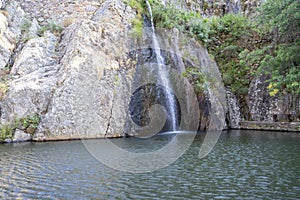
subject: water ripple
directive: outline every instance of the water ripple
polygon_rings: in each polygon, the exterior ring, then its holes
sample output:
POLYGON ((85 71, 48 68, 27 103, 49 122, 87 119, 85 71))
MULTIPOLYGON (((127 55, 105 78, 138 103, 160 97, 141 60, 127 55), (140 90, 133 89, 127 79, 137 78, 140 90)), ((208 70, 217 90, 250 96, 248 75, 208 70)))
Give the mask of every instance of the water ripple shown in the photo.
MULTIPOLYGON (((222 134, 221 138, 212 152, 205 159, 198 159, 197 155, 203 140, 203 135, 198 135, 191 147, 184 155, 173 164, 163 169, 151 173, 139 174, 134 174, 115 171, 101 164, 88 153, 80 141, 37 143, 10 144, 0 145, 0 199, 108 199, 230 199, 289 199, 297 199, 300 195, 300 187, 299 183, 300 177, 300 138, 290 133, 231 132, 222 134)), ((170 135, 160 135, 161 139, 157 138, 147 142, 132 138, 130 140, 122 139, 115 142, 119 145, 128 148, 132 148, 132 144, 136 143, 135 148, 153 149, 170 139, 170 135)))

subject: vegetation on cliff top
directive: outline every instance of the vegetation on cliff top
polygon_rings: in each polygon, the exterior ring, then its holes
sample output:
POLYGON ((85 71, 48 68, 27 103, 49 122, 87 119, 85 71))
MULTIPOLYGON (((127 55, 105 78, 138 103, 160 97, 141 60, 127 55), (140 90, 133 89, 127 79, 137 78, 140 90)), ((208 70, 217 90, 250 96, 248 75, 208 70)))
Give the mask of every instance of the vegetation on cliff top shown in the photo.
MULTIPOLYGON (((227 14, 223 16, 216 16, 208 18, 203 17, 198 13, 179 10, 171 6, 164 7, 159 1, 153 0, 149 0, 152 6, 154 22, 157 27, 170 29, 175 27, 180 31, 188 34, 204 44, 214 58, 218 65, 222 74, 225 85, 238 96, 242 96, 247 95, 250 81, 257 75, 265 75, 269 84, 268 88, 271 96, 287 93, 294 94, 300 94, 300 42, 299 38, 300 32, 300 5, 299 1, 289 0, 284 0, 266 1, 258 11, 256 16, 252 18, 247 17, 240 14, 227 14)), ((144 1, 140 0, 131 0, 129 5, 138 11, 138 17, 134 24, 141 34, 143 21, 142 14, 148 15, 146 11, 144 1)))

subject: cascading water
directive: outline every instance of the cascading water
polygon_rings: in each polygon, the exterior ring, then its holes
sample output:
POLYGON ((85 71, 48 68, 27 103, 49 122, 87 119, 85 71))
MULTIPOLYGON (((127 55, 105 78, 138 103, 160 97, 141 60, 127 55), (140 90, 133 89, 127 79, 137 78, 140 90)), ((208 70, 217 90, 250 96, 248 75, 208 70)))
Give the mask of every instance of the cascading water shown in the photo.
POLYGON ((164 65, 164 59, 161 54, 160 49, 159 43, 156 35, 155 30, 153 19, 151 6, 149 2, 146 0, 146 2, 150 16, 152 32, 152 37, 153 47, 156 55, 156 59, 158 67, 158 74, 157 72, 158 80, 159 84, 163 85, 165 89, 165 94, 167 98, 167 104, 169 112, 168 114, 168 118, 171 119, 172 123, 171 130, 169 131, 176 131, 176 124, 177 118, 176 105, 174 97, 172 94, 172 87, 168 78, 168 73, 167 69, 164 65))
POLYGON ((242 121, 241 116, 240 107, 238 103, 238 101, 236 97, 233 93, 228 90, 226 92, 227 101, 228 105, 229 117, 229 124, 230 128, 237 129, 239 129, 240 128, 239 123, 242 121))

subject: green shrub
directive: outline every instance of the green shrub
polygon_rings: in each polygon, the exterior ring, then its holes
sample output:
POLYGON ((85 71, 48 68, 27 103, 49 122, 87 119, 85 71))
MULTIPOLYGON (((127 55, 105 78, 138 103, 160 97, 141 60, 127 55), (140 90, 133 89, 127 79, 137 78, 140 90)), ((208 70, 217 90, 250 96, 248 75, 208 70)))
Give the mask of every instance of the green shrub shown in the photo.
POLYGON ((41 36, 43 36, 46 31, 48 30, 54 34, 54 35, 59 36, 63 30, 63 27, 53 22, 51 22, 47 24, 46 25, 41 27, 38 31, 38 35, 41 36))
POLYGON ((265 74, 270 75, 270 79, 268 80, 269 84, 268 88, 271 96, 278 94, 282 94, 287 93, 296 95, 300 95, 300 56, 299 58, 300 52, 300 39, 297 43, 293 44, 282 44, 278 45, 274 56, 270 55, 266 56, 261 63, 260 71, 265 74))
POLYGON ((40 116, 36 114, 22 118, 16 118, 8 124, 0 125, 0 142, 2 142, 6 140, 7 139, 11 139, 14 137, 14 133, 16 129, 18 129, 22 130, 27 133, 34 134, 40 122, 40 116))
POLYGON ((194 90, 196 93, 197 94, 202 94, 206 89, 206 84, 205 86, 206 81, 205 78, 200 70, 200 69, 189 67, 182 73, 183 78, 184 77, 187 78, 192 85, 194 90))
POLYGON ((134 37, 138 37, 138 38, 142 37, 143 31, 143 20, 142 22, 141 17, 138 17, 134 19, 131 22, 133 25, 132 33, 134 37))
POLYGON ((300 95, 300 56, 300 11, 300 5, 299 1, 291 0, 278 0, 272 1, 268 0, 260 9, 260 14, 258 18, 259 26, 263 31, 264 34, 269 34, 273 35, 273 40, 271 46, 270 45, 271 52, 265 55, 262 61, 261 60, 260 72, 269 75, 269 86, 268 88, 271 96, 274 96, 278 94, 283 94, 287 93, 296 95, 300 95))
POLYGON ((143 27, 143 25, 144 21, 143 16, 146 12, 146 5, 145 1, 141 0, 126 0, 125 3, 125 4, 129 6, 137 12, 136 15, 135 20, 134 18, 131 22, 133 26, 132 33, 133 36, 138 38, 142 37, 143 27))
MULTIPOLYGON (((204 44, 208 48, 209 52, 219 66, 225 84, 231 91, 237 95, 246 95, 250 81, 257 75, 265 74, 269 75, 269 90, 272 95, 285 93, 300 94, 300 69, 300 56, 300 22, 300 5, 298 1, 290 0, 275 1, 267 0, 259 10, 259 15, 253 18, 249 18, 240 14, 227 14, 223 16, 204 18, 197 13, 178 10, 171 6, 164 7, 159 0, 150 0, 153 13, 154 23, 157 27, 170 29, 176 28, 180 31, 188 34, 204 44), (274 37, 270 39, 270 34, 274 37)), ((130 4, 135 8, 140 15, 149 15, 143 0, 131 0, 130 4)), ((136 27, 135 32, 141 35, 142 29, 142 23, 134 21, 134 26, 136 27)))
POLYGON ((20 26, 20 30, 24 33, 25 31, 25 33, 29 32, 30 26, 31 28, 31 23, 28 19, 24 19, 22 22, 22 24, 20 26))
POLYGON ((144 0, 125 0, 124 3, 129 6, 133 9, 139 14, 141 15, 145 13, 146 9, 144 8, 146 8, 146 4, 144 0))
POLYGON ((2 142, 6 140, 7 139, 11 139, 13 138, 13 134, 15 130, 14 130, 8 125, 3 125, 2 127, 1 125, 0 132, 0 142, 2 142))
POLYGON ((14 119, 11 123, 3 125, 0 126, 0 142, 2 142, 6 140, 7 139, 12 139, 14 135, 15 130, 17 129, 19 125, 19 121, 18 119, 14 119))
POLYGON ((40 119, 39 115, 35 114, 35 115, 24 117, 26 118, 21 118, 20 121, 20 123, 23 129, 28 129, 26 128, 31 127, 35 129, 38 127, 40 120, 40 119))

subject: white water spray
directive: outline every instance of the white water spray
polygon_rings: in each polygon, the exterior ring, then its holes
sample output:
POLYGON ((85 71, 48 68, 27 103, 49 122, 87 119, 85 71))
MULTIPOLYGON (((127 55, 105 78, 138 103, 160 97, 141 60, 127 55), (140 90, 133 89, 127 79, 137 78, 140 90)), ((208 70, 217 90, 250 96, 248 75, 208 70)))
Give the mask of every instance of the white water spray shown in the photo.
POLYGON ((172 87, 168 78, 168 72, 164 64, 164 59, 161 54, 158 40, 156 36, 151 7, 150 3, 146 0, 146 2, 150 16, 152 32, 152 39, 154 50, 156 55, 156 59, 158 67, 158 78, 160 82, 160 84, 164 86, 165 90, 166 100, 167 98, 167 104, 169 112, 168 115, 169 119, 171 119, 172 123, 172 130, 170 131, 176 131, 176 123, 177 119, 176 112, 176 106, 174 97, 172 94, 172 87))

